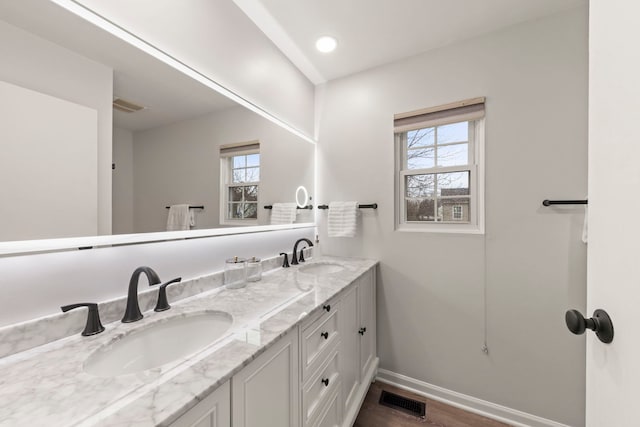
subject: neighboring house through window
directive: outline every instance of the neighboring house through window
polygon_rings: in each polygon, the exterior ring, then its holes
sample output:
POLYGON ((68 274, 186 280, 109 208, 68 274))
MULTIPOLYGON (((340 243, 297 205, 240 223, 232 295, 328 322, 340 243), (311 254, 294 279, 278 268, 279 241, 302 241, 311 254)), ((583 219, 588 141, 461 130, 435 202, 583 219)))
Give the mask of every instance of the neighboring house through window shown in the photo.
POLYGON ((484 173, 482 164, 484 144, 484 98, 476 98, 471 100, 395 115, 394 122, 396 153, 396 229, 403 231, 468 232, 474 233, 483 232, 484 173))
POLYGON ((246 143, 224 145, 220 147, 221 195, 221 209, 220 216, 222 224, 238 224, 257 223, 258 201, 260 178, 260 146, 258 141, 246 143))

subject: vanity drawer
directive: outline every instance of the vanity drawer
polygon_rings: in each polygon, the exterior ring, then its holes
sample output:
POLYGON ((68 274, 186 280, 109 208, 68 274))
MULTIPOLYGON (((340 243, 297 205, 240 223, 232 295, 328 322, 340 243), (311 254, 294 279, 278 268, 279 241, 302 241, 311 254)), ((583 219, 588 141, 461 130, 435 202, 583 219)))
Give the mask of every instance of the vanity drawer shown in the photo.
POLYGON ((303 424, 307 426, 311 425, 319 415, 320 411, 334 394, 334 390, 339 390, 340 384, 338 353, 334 350, 329 358, 317 373, 304 385, 302 393, 302 402, 303 424))
POLYGON ((320 414, 318 420, 311 425, 314 427, 340 427, 341 425, 342 417, 340 409, 339 394, 337 387, 336 391, 331 394, 328 399, 328 403, 327 408, 319 411, 320 414))
POLYGON ((318 369, 319 365, 325 360, 328 354, 338 341, 338 310, 332 306, 332 310, 321 315, 314 320, 308 325, 302 329, 301 336, 302 379, 305 380, 318 369))

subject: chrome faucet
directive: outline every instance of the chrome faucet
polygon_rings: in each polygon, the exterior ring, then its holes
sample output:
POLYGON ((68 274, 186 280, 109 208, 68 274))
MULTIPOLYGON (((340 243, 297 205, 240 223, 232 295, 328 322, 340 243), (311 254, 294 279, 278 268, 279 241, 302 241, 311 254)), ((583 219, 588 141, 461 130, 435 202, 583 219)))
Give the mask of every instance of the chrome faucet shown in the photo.
POLYGON ((137 321, 143 318, 143 316, 140 310, 138 302, 138 286, 139 276, 143 273, 147 276, 150 286, 153 285, 159 284, 161 281, 155 271, 149 267, 142 266, 136 269, 133 273, 130 280, 129 285, 127 303, 125 313, 122 319, 123 324, 137 321))
POLYGON ((303 249, 301 249, 300 257, 298 260, 297 253, 298 244, 302 242, 306 242, 310 248, 311 247, 314 246, 312 242, 309 239, 305 238, 301 238, 296 241, 293 248, 293 251, 291 263, 293 265, 298 265, 300 260, 300 262, 305 262, 303 254, 303 249))

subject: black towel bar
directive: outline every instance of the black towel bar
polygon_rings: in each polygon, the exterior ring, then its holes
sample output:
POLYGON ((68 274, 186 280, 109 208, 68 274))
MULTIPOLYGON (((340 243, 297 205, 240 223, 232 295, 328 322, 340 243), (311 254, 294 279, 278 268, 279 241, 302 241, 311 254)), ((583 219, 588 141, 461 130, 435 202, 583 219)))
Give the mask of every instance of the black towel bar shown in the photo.
MULTIPOLYGON (((297 206, 296 209, 308 210, 312 210, 313 208, 313 206, 312 205, 308 205, 304 207, 301 207, 297 206)), ((264 209, 273 209, 273 206, 271 205, 266 205, 265 204, 264 209)))
POLYGON ((586 205, 588 204, 588 200, 550 200, 546 199, 542 202, 543 206, 560 205, 586 205))
MULTIPOLYGON (((359 203, 358 208, 363 209, 376 209, 378 208, 378 204, 377 203, 373 203, 371 204, 360 204, 359 203)), ((329 209, 329 206, 327 205, 318 205, 318 209, 322 209, 324 210, 329 209)))
MULTIPOLYGON (((204 206, 200 205, 196 206, 189 206, 189 209, 204 209, 204 206)), ((166 209, 170 209, 170 206, 166 206, 166 209)))

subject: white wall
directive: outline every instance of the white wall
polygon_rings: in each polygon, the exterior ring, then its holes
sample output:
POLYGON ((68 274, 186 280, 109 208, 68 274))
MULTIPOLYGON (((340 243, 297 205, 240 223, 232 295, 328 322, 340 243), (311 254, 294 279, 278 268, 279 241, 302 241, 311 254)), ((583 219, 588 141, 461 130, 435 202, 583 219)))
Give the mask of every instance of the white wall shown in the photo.
MULTIPOLYGON (((312 238, 314 227, 309 228, 172 241, 74 251, 67 251, 33 255, 4 257, 0 258, 0 269, 3 275, 3 303, 0 312, 0 326, 11 324, 58 312, 61 305, 79 302, 96 302, 126 295, 130 276, 136 268, 143 265, 152 267, 164 281, 178 276, 186 280, 223 270, 225 260, 234 256, 266 258, 276 256, 281 252, 291 252, 294 242, 301 237, 312 238)), ((141 282, 141 290, 144 285, 144 278, 141 282)))
POLYGON ((190 66, 232 91, 309 135, 313 135, 314 88, 310 82, 231 0, 193 0, 177 2, 173 0, 114 0, 107 2, 99 0, 80 0, 79 2, 190 66))
POLYGON ((96 172, 98 185, 98 234, 111 234, 111 193, 112 99, 112 69, 95 62, 4 22, 0 20, 0 56, 2 63, 0 70, 0 80, 91 108, 98 111, 98 167, 96 172))
POLYGON ((113 194, 112 199, 112 219, 113 223, 112 230, 113 234, 125 234, 134 233, 134 205, 133 156, 133 133, 129 130, 113 127, 113 162, 116 168, 112 170, 112 190, 113 194))
POLYGON ((319 89, 318 191, 324 203, 333 200, 357 200, 363 203, 378 202, 378 211, 363 210, 357 239, 327 238, 325 225, 326 213, 321 214, 320 240, 324 253, 378 258, 381 262, 378 293, 378 349, 383 368, 424 382, 574 426, 584 424, 584 338, 570 335, 564 325, 564 311, 571 307, 585 307, 586 247, 580 240, 583 217, 583 208, 542 208, 541 201, 546 198, 584 198, 587 188, 587 10, 579 9, 457 44, 331 82, 319 89), (486 95, 486 235, 464 235, 394 232, 394 175, 393 114, 486 95), (485 325, 488 356, 481 351, 485 338, 485 325))
POLYGON ((98 198, 97 177, 97 111, 83 106, 4 82, 0 80, 0 115, 3 123, 0 127, 0 140, 2 144, 2 155, 0 159, 0 182, 4 183, 0 190, 0 241, 96 235, 98 228, 97 202, 98 198))
MULTIPOLYGON (((196 210, 196 229, 203 229, 220 227, 219 191, 220 175, 219 145, 255 141, 260 141, 261 163, 261 180, 259 192, 258 224, 269 225, 269 211, 261 207, 276 202, 295 201, 296 186, 303 185, 313 192, 314 170, 314 145, 306 142, 269 121, 242 107, 238 107, 134 134, 133 154, 134 160, 134 204, 135 232, 161 231, 166 229, 167 211, 166 206, 181 203, 206 206, 204 210, 196 210)), ((313 216, 306 221, 313 222, 313 216)))

